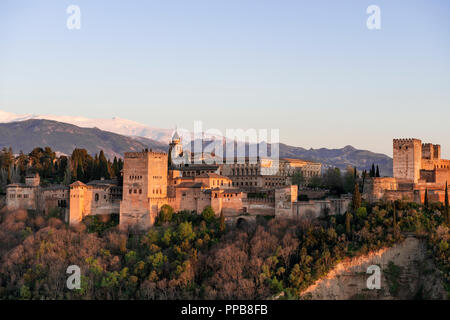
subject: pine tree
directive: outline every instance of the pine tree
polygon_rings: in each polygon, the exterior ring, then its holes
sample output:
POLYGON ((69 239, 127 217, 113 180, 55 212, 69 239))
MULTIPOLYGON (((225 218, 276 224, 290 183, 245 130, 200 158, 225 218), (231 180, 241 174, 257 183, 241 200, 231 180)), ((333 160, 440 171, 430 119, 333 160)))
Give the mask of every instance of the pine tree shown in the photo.
POLYGON ((379 177, 380 177, 380 174, 378 164, 376 167, 376 175, 374 176, 379 177))
POLYGON ((428 200, 428 192, 426 188, 424 198, 424 204, 425 208, 429 209, 428 208, 429 203, 428 200))
POLYGON ((450 224, 450 219, 449 214, 450 214, 449 210, 449 206, 448 189, 448 185, 446 180, 445 195, 445 205, 444 212, 447 225, 448 224, 450 224))

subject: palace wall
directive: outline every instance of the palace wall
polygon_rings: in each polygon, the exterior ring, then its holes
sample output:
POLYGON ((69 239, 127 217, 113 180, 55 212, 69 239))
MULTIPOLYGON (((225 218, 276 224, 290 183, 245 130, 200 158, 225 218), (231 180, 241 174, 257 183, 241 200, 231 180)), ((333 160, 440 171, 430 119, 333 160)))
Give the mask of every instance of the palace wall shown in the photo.
POLYGON ((6 191, 6 204, 7 208, 11 210, 18 209, 32 210, 36 210, 37 205, 36 192, 38 188, 36 187, 27 186, 9 185, 6 191))

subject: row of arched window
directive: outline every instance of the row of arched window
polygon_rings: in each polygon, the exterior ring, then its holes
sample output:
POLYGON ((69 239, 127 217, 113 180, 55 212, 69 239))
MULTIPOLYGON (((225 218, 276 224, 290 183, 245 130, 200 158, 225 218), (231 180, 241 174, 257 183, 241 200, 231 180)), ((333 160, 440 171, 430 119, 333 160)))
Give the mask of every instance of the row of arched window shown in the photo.
POLYGON ((133 194, 131 193, 138 194, 136 193, 142 194, 142 189, 129 189, 129 194, 133 194))
POLYGON ((257 169, 253 169, 243 168, 242 169, 238 168, 236 169, 232 169, 232 174, 235 175, 239 176, 248 175, 256 175, 258 174, 258 170, 257 169))
POLYGON ((235 186, 257 186, 257 182, 250 182, 246 181, 248 182, 233 182, 232 185, 235 186))

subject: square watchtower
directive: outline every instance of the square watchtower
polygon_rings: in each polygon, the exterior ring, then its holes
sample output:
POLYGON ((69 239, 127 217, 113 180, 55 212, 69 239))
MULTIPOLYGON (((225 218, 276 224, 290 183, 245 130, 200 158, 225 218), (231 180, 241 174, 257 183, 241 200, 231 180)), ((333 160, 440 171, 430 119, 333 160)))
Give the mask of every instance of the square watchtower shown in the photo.
POLYGON ((394 178, 401 180, 407 180, 412 182, 417 183, 420 178, 420 174, 422 158, 422 144, 421 140, 417 139, 393 139, 393 174, 394 178))

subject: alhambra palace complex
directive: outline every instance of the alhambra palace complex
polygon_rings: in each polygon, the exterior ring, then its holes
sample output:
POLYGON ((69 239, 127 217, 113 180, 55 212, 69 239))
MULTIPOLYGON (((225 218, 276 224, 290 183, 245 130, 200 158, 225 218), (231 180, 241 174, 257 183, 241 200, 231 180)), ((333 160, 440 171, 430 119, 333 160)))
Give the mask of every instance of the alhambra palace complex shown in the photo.
MULTIPOLYGON (((130 152, 124 154, 123 186, 119 186, 116 180, 95 180, 86 184, 77 181, 68 186, 41 187, 39 175, 27 176, 24 184, 12 184, 7 186, 6 204, 9 209, 22 209, 35 210, 47 213, 53 208, 59 208, 64 214, 65 220, 71 225, 77 225, 86 215, 119 214, 120 228, 125 229, 129 228, 145 230, 153 225, 161 207, 166 204, 170 205, 176 212, 184 210, 200 212, 207 206, 211 206, 216 214, 222 213, 228 223, 253 220, 259 215, 291 218, 316 217, 327 211, 329 215, 346 213, 352 197, 330 198, 322 200, 297 201, 298 195, 297 185, 291 185, 291 175, 299 169, 307 179, 321 173, 321 164, 307 161, 292 159, 281 159, 275 163, 274 159, 258 158, 251 161, 247 158, 221 164, 170 164, 168 154, 145 150, 141 152, 130 152), (251 196, 255 194, 264 195, 259 197, 251 196)), ((369 201, 402 199, 419 202, 423 201, 425 191, 427 189, 430 201, 443 201, 445 183, 450 177, 450 161, 440 159, 440 145, 423 144, 417 139, 395 139, 393 143, 393 177, 370 178, 365 181, 363 192, 364 198, 369 201)), ((182 143, 176 132, 170 144, 170 153, 174 157, 183 157, 182 143)))

